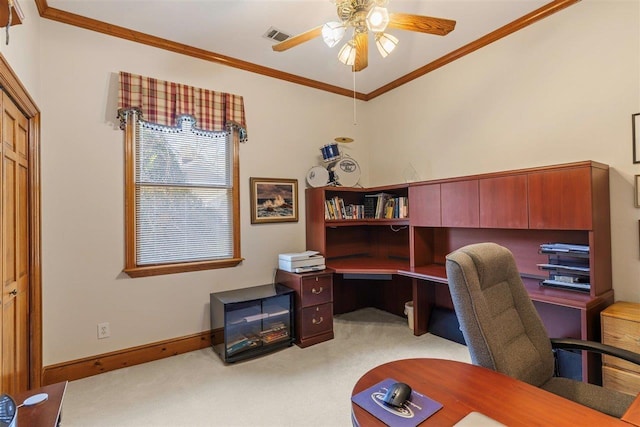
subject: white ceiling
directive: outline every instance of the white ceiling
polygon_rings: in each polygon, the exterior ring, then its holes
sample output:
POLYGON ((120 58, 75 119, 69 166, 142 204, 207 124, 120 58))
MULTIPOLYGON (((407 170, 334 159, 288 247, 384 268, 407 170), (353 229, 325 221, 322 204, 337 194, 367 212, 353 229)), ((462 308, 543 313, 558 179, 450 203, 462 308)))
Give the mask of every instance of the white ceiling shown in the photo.
MULTIPOLYGON (((271 26, 292 36, 328 22, 337 20, 335 5, 329 0, 72 0, 47 0, 50 7, 73 13, 259 65, 350 90, 354 90, 354 78, 351 68, 340 63, 336 57, 341 44, 330 49, 318 38, 283 52, 274 52, 271 47, 275 43, 263 36, 271 26)), ((390 0, 387 7, 390 12, 401 12, 457 20, 455 30, 445 36, 441 36, 397 30, 388 31, 400 40, 395 51, 385 59, 381 58, 371 40, 369 46, 369 67, 355 74, 355 88, 357 92, 369 93, 509 23, 550 2, 545 0, 390 0)))

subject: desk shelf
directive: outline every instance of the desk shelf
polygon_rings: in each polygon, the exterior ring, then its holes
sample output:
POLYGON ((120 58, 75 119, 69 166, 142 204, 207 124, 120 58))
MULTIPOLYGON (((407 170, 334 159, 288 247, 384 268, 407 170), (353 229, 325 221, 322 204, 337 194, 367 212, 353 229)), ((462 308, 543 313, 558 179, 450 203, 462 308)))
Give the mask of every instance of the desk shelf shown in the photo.
POLYGON ((409 265, 409 259, 387 258, 359 256, 351 257, 337 258, 327 261, 327 266, 339 274, 397 274, 399 270, 407 269, 409 265))

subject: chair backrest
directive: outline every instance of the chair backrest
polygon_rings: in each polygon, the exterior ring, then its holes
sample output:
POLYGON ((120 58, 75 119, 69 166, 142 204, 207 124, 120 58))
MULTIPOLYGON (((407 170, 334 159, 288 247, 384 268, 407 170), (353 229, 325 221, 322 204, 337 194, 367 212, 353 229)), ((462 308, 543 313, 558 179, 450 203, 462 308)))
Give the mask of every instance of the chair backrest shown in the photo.
POLYGON ((554 359, 549 338, 545 328, 525 288, 519 273, 512 253, 506 248, 494 243, 481 243, 466 246, 446 256, 446 269, 450 291, 457 316, 474 364, 498 371, 536 386, 540 386, 548 381, 554 374, 554 359))

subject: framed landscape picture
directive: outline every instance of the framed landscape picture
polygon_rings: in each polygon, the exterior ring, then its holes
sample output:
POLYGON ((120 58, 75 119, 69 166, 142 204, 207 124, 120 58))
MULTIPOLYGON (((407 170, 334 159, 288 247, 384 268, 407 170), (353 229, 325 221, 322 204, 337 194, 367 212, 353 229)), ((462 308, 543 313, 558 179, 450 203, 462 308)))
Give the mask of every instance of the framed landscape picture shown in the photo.
POLYGON ((251 176, 250 181, 251 213, 251 223, 294 222, 298 222, 298 183, 297 179, 257 178, 251 176))

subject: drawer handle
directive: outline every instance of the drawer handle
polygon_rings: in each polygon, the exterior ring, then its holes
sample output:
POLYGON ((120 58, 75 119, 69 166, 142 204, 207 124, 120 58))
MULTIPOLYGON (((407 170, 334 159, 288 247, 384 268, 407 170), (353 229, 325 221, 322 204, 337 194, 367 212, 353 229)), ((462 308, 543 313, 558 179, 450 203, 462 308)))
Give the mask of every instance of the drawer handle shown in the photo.
POLYGON ((312 319, 312 323, 315 324, 321 324, 323 322, 323 318, 321 315, 319 320, 317 320, 314 318, 312 319))
POLYGON ((323 287, 320 287, 319 290, 316 290, 316 288, 312 288, 312 293, 317 295, 323 292, 323 287))

